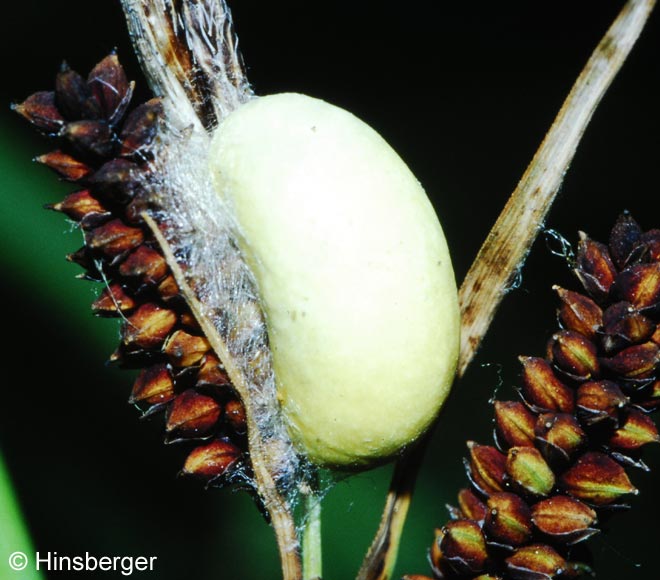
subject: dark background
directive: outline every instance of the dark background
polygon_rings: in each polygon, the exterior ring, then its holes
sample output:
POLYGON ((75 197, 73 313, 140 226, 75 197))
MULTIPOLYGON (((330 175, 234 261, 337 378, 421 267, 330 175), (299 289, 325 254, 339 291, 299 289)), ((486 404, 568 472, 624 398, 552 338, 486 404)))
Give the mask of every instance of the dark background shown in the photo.
MULTIPOLYGON (((23 0, 3 5, 0 161, 0 257, 5 369, 0 402, 0 443, 37 548, 62 554, 157 555, 157 571, 145 578, 197 579, 280 578, 272 535, 245 494, 202 490, 197 484, 177 479, 181 452, 161 444, 161 422, 143 423, 126 403, 132 376, 103 365, 118 336, 114 323, 93 320, 88 310, 93 288, 72 278, 79 271, 62 258, 80 244, 80 237, 61 217, 41 211, 41 204, 59 199, 67 189, 29 160, 49 147, 8 110, 9 103, 52 85, 54 74, 62 58, 84 73, 114 47, 139 87, 138 99, 148 95, 133 56, 118 0, 23 0)), ((402 155, 434 200, 454 256, 457 279, 461 280, 488 230, 542 138, 579 71, 623 2, 599 0, 480 2, 313 2, 237 0, 231 3, 250 79, 258 95, 292 90, 319 97, 349 109, 375 127, 402 155)), ((500 383, 503 397, 518 380, 518 354, 540 354, 555 324, 553 284, 574 285, 566 265, 541 239, 532 250, 519 287, 507 296, 480 354, 448 404, 430 449, 408 524, 398 571, 427 573, 426 552, 434 528, 447 521, 445 507, 465 480, 461 464, 466 438, 488 442, 492 415, 488 400, 500 383)), ((645 228, 660 227, 658 188, 660 101, 660 17, 657 13, 599 109, 587 133, 547 223, 574 243, 579 228, 603 239, 620 210, 629 208, 645 228)), ((599 579, 657 579, 660 468, 651 474, 632 473, 641 492, 630 511, 616 516, 590 545, 599 579)), ((388 467, 337 483, 325 503, 325 580, 352 579, 376 526, 389 476, 388 467)), ((660 467, 660 452, 656 448, 646 454, 649 464, 660 467)), ((0 579, 12 577, 0 561, 0 579)), ((71 577, 111 578, 90 573, 71 577)))

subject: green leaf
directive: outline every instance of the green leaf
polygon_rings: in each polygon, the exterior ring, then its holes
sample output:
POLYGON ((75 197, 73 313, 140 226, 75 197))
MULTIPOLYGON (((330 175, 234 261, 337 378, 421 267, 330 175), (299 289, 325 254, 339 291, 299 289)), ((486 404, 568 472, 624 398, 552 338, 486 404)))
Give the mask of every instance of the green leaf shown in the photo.
POLYGON ((34 568, 34 550, 16 498, 14 494, 9 476, 5 468, 2 456, 0 454, 0 577, 8 579, 15 577, 24 580, 43 580, 43 575, 34 568), (12 571, 12 562, 15 566, 26 565, 23 571, 12 571))

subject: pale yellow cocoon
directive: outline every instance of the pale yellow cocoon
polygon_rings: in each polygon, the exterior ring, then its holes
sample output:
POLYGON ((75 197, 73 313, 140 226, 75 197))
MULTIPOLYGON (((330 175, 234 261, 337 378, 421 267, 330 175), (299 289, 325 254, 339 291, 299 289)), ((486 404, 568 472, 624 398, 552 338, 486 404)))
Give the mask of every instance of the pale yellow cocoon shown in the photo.
POLYGON ((443 232, 426 194, 407 166, 379 134, 348 112, 323 101, 297 94, 282 94, 256 98, 230 114, 216 130, 209 158, 215 186, 234 216, 241 235, 240 246, 256 278, 266 317, 279 397, 293 442, 316 464, 355 468, 371 465, 391 457, 418 438, 433 421, 447 395, 454 375, 458 351, 459 318, 455 280, 443 232))

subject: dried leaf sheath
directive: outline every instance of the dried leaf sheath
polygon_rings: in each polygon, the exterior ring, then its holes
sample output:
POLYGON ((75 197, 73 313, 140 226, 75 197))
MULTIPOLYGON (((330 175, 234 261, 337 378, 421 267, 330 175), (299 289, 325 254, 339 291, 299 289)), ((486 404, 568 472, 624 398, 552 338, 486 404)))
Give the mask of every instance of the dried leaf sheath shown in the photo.
POLYGON ((630 216, 624 213, 614 226, 608 244, 597 243, 582 233, 574 272, 584 288, 584 294, 555 287, 560 301, 558 320, 561 328, 549 340, 545 357, 521 357, 522 370, 520 400, 495 402, 495 445, 470 444, 466 467, 471 486, 459 492, 457 507, 450 510, 452 521, 439 531, 430 553, 435 578, 472 578, 484 573, 488 578, 541 579, 578 575, 585 567, 569 562, 571 546, 598 533, 598 517, 606 509, 624 504, 637 492, 625 470, 635 467, 648 470, 640 455, 646 445, 660 442, 658 430, 650 415, 660 404, 660 229, 643 232, 630 216))
POLYGON ((251 98, 252 93, 245 75, 230 12, 223 0, 201 0, 193 2, 179 2, 171 0, 121 0, 131 36, 149 83, 155 95, 163 97, 174 105, 167 115, 180 129, 194 123, 210 130, 230 112, 251 98))

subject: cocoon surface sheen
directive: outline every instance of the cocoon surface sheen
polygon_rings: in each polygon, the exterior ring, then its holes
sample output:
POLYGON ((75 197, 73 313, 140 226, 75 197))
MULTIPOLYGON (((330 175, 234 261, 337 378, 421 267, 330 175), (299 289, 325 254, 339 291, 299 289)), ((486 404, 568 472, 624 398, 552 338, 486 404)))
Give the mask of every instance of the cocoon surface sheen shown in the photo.
POLYGON ((458 349, 459 316, 454 276, 442 229, 425 192, 407 166, 379 134, 347 111, 302 94, 279 94, 254 99, 230 114, 216 130, 209 155, 215 188, 233 214, 240 233, 239 245, 255 276, 266 316, 279 398, 293 441, 314 463, 360 469, 386 460, 419 437, 434 419, 448 393, 454 375, 458 349))

